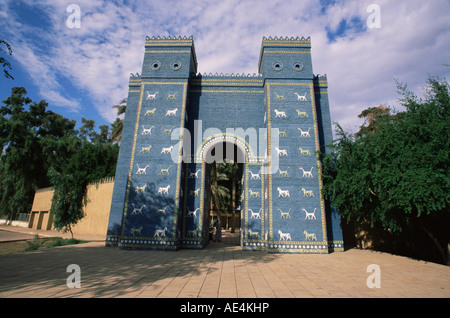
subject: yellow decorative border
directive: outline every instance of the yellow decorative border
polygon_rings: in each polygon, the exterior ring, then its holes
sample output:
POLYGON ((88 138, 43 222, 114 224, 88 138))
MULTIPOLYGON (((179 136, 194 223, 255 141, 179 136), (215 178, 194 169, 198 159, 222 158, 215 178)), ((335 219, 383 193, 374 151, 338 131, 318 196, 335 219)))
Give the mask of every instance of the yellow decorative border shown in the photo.
POLYGON ((306 47, 304 46, 310 47, 311 45, 311 41, 309 40, 289 41, 291 40, 263 40, 262 42, 262 46, 275 46, 294 47, 306 47))
POLYGON ((126 192, 123 212, 122 217, 122 221, 121 230, 120 234, 121 238, 124 238, 123 234, 124 232, 125 223, 127 215, 128 206, 128 202, 131 185, 131 179, 133 168, 135 151, 139 122, 142 105, 142 99, 144 90, 144 86, 141 86, 139 99, 136 117, 132 148, 131 149, 131 153, 129 171, 127 179, 126 192))
POLYGON ((228 142, 233 143, 237 145, 245 147, 243 150, 248 149, 248 151, 243 151, 244 153, 248 152, 248 156, 249 162, 252 162, 260 160, 264 160, 264 157, 259 156, 255 156, 255 153, 252 148, 247 141, 240 136, 239 135, 227 133, 214 134, 203 140, 195 152, 195 156, 194 158, 195 162, 200 162, 200 160, 204 161, 205 150, 209 150, 210 146, 206 147, 204 146, 211 142, 213 146, 214 145, 220 142, 228 142))
MULTIPOLYGON (((271 146, 270 142, 271 138, 270 131, 271 133, 271 101, 270 86, 309 86, 310 90, 310 96, 315 96, 314 93, 314 86, 312 82, 310 83, 268 83, 266 91, 267 109, 268 140, 269 169, 271 169, 271 146)), ((273 241, 273 223, 272 218, 273 214, 272 197, 272 177, 271 173, 268 177, 268 186, 269 222, 269 241, 274 242, 275 245, 288 245, 285 241, 273 241)), ((326 222, 325 209, 325 204, 323 199, 321 199, 320 204, 322 219, 322 227, 323 241, 315 243, 323 246, 327 244, 326 222)), ((315 99, 312 97, 311 100, 315 138, 316 151, 320 150, 318 129, 315 103, 315 99)), ((319 193, 321 193, 323 185, 322 181, 320 160, 316 159, 318 170, 319 193)), ((297 245, 311 245, 311 242, 301 241, 293 241, 292 244, 289 240, 289 245, 294 244, 297 245)))
MULTIPOLYGON (((225 136, 226 135, 234 137, 239 137, 238 135, 222 134, 216 134, 207 139, 212 144, 209 144, 204 141, 200 147, 198 151, 201 155, 202 161, 202 171, 200 203, 200 213, 201 217, 199 221, 199 225, 201 229, 201 227, 204 216, 204 210, 205 190, 206 174, 204 173, 206 168, 206 161, 205 159, 206 155, 210 149, 218 144, 225 142, 229 142, 234 144, 241 150, 244 155, 245 159, 245 167, 249 162, 249 151, 242 147, 242 144, 234 142, 230 139, 226 139, 225 136)), ((244 191, 248 191, 248 183, 246 182, 244 187, 245 187, 244 191)), ((247 195, 245 195, 246 201, 247 199, 247 195)), ((239 138, 235 138, 236 141, 239 138)), ((247 149, 251 149, 248 146, 247 149)))
POLYGON ((245 90, 214 90, 202 89, 200 90, 192 90, 189 92, 200 93, 264 93, 264 90, 251 91, 245 90))
POLYGON ((261 86, 262 88, 263 82, 264 81, 260 80, 248 80, 244 79, 240 80, 241 79, 232 78, 234 79, 210 79, 192 80, 191 83, 192 86, 261 86))
POLYGON ((193 41, 194 40, 148 40, 145 42, 145 46, 191 46, 194 44, 193 41))
POLYGON ((311 52, 303 51, 264 51, 265 54, 311 54, 311 52))
POLYGON ((189 50, 146 50, 145 53, 191 53, 191 51, 189 50))
MULTIPOLYGON (((133 240, 140 241, 138 240, 155 241, 177 241, 179 238, 170 238, 140 237, 129 237, 124 235, 123 236, 128 207, 128 202, 131 185, 131 179, 133 168, 137 137, 144 90, 145 85, 183 85, 183 95, 181 108, 181 120, 180 127, 184 128, 185 109, 187 94, 187 82, 142 82, 140 93, 135 126, 130 162, 130 167, 127 180, 125 201, 122 219, 121 233, 120 238, 123 239, 133 240)), ((173 226, 173 233, 177 234, 177 225, 179 205, 179 194, 181 185, 180 183, 182 162, 181 159, 177 166, 177 175, 175 197, 174 217, 173 226)), ((120 246, 136 246, 136 244, 119 243, 120 246)), ((182 147, 179 148, 179 158, 181 158, 182 147)), ((183 129, 181 129, 180 141, 183 137, 183 129)))
MULTIPOLYGON (((243 246, 244 242, 249 243, 256 242, 254 243, 262 242, 266 243, 264 236, 265 222, 265 216, 264 209, 265 211, 264 196, 264 190, 265 174, 261 172, 261 190, 260 194, 261 206, 261 222, 260 235, 261 233, 260 239, 252 239, 254 240, 248 238, 248 220, 249 222, 248 213, 248 204, 249 200, 248 189, 249 191, 248 182, 249 178, 248 177, 249 170, 249 166, 261 166, 261 170, 264 163, 255 163, 251 164, 246 161, 244 169, 245 173, 245 184, 244 189, 245 193, 244 198, 245 201, 243 211, 244 209, 244 226, 243 237, 241 241, 241 245, 245 248, 248 248, 243 246)), ((242 223, 242 217, 241 220, 242 223)))

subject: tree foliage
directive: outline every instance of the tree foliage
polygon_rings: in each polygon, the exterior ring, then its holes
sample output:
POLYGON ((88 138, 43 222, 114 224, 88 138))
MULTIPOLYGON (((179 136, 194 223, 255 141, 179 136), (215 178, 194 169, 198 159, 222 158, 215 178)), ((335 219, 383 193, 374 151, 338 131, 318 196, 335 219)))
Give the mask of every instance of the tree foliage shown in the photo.
MULTIPOLYGON (((122 137, 123 125, 123 118, 118 118, 112 123, 111 128, 111 141, 116 143, 120 143, 122 137)), ((126 108, 127 98, 124 98, 118 105, 114 105, 113 108, 116 108, 117 112, 117 116, 121 116, 125 114, 126 110, 126 108)))
POLYGON ((54 191, 51 211, 54 217, 53 223, 54 227, 58 230, 68 231, 72 233, 72 228, 84 215, 83 208, 87 203, 87 186, 92 183, 106 177, 111 177, 115 175, 119 146, 109 142, 109 137, 108 126, 100 126, 100 133, 94 130, 95 125, 94 121, 82 118, 82 125, 78 132, 78 136, 73 135, 65 140, 64 151, 67 155, 66 159, 57 166, 52 166, 48 172, 54 191))
POLYGON ((323 195, 332 200, 334 206, 339 209, 344 220, 355 222, 369 221, 372 226, 378 226, 392 233, 399 233, 420 229, 425 231, 436 241, 441 241, 441 249, 449 240, 449 233, 433 233, 427 226, 432 223, 449 225, 450 213, 449 207, 450 197, 449 159, 450 149, 450 109, 449 86, 446 81, 429 77, 424 100, 418 98, 401 83, 397 85, 402 98, 400 100, 406 111, 394 113, 390 109, 372 108, 365 111, 359 116, 370 118, 355 136, 346 132, 337 124, 337 139, 334 143, 335 152, 322 156, 324 182, 323 195))
POLYGON ((46 109, 47 105, 46 101, 34 102, 26 96, 26 90, 21 87, 14 87, 10 97, 3 101, 4 105, 0 107, 0 146, 2 150, 0 158, 0 213, 12 217, 18 213, 29 213, 35 190, 50 185, 46 173, 51 163, 59 160, 56 155, 60 142, 70 130, 74 128, 75 122, 66 119, 61 116, 46 109))
MULTIPOLYGON (((0 63, 3 67, 4 75, 6 78, 12 79, 14 80, 13 76, 8 72, 8 69, 12 69, 10 62, 3 57, 0 56, 0 63)), ((9 55, 12 55, 12 49, 9 43, 3 40, 0 40, 0 52, 5 53, 9 55), (2 48, 2 43, 6 48, 7 49, 2 48)))
POLYGON ((100 132, 95 131, 95 121, 83 118, 79 130, 75 129, 76 122, 68 119, 47 109, 48 104, 44 101, 37 103, 26 97, 26 90, 22 87, 13 87, 11 96, 4 100, 0 110, 0 146, 2 150, 0 158, 0 213, 12 218, 18 213, 29 213, 36 189, 50 186, 54 189, 54 194, 51 211, 54 218, 54 228, 71 231, 72 226, 83 217, 83 207, 86 202, 86 187, 89 183, 94 182, 106 177, 114 176, 118 153, 118 145, 112 144, 110 138, 109 126, 99 126, 100 132))

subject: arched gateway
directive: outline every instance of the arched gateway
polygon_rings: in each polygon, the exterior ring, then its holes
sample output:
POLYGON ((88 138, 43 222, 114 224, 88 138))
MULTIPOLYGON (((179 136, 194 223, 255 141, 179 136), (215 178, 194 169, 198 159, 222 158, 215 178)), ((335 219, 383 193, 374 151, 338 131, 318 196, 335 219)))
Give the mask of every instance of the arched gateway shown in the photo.
POLYGON ((217 150, 213 156, 209 149, 223 144, 238 148, 243 166, 241 214, 241 245, 244 250, 262 250, 270 252, 309 253, 325 253, 343 249, 339 215, 333 212, 321 197, 321 170, 316 151, 327 151, 325 146, 333 140, 327 93, 327 77, 313 75, 310 38, 263 38, 259 63, 259 75, 197 75, 197 64, 193 38, 147 38, 142 73, 130 76, 127 105, 106 241, 107 246, 172 250, 183 248, 203 248, 209 241, 209 190, 207 186, 210 176, 209 161, 223 157, 217 150))

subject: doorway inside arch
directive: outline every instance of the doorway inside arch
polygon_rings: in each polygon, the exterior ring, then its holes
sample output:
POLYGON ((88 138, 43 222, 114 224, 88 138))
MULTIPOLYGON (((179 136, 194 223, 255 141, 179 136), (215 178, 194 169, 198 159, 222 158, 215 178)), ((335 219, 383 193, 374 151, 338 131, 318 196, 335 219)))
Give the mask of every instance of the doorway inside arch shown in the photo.
POLYGON ((244 188, 244 170, 245 158, 244 154, 235 144, 227 142, 220 142, 211 147, 205 157, 205 170, 207 174, 205 177, 205 188, 209 192, 205 197, 204 207, 208 207, 209 211, 210 228, 213 240, 221 243, 235 245, 240 245, 241 211, 245 193, 244 188), (220 221, 221 233, 221 237, 216 237, 218 220, 220 221))

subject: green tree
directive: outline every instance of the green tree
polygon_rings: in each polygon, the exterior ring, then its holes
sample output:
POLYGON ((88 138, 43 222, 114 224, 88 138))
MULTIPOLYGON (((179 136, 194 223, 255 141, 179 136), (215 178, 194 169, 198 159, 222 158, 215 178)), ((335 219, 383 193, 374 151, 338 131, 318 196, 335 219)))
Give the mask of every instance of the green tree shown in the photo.
POLYGON ((118 156, 119 146, 110 142, 109 135, 109 127, 105 125, 99 127, 100 131, 96 131, 94 121, 83 118, 82 125, 78 131, 74 129, 76 122, 68 119, 47 109, 48 104, 44 101, 37 103, 26 97, 26 90, 22 87, 13 87, 11 96, 4 100, 0 110, 0 213, 12 219, 19 213, 30 213, 31 207, 36 189, 52 186, 55 194, 53 198, 51 212, 54 218, 54 226, 58 229, 63 229, 71 232, 72 227, 83 215, 83 207, 86 202, 86 187, 89 183, 94 182, 106 177, 114 176, 118 156))
POLYGON ((448 82, 434 78, 429 78, 424 101, 418 98, 402 84, 397 85, 402 96, 401 103, 407 110, 390 115, 390 110, 372 120, 369 127, 362 127, 356 137, 343 131, 337 124, 337 139, 334 143, 335 152, 322 155, 324 185, 323 190, 324 196, 332 200, 334 206, 339 209, 344 220, 357 223, 368 221, 373 228, 378 226, 391 233, 402 235, 422 230, 432 239, 440 253, 443 261, 448 262, 448 252, 450 216, 449 204, 450 200, 449 156, 450 152, 450 108, 449 87, 448 82))
POLYGON ((44 100, 37 103, 26 97, 26 90, 22 87, 14 87, 10 97, 1 102, 4 104, 0 107, 0 145, 1 149, 0 162, 0 214, 13 218, 19 213, 26 213, 30 211, 34 195, 35 189, 49 186, 49 181, 46 174, 51 162, 57 163, 59 157, 55 155, 60 147, 59 143, 67 133, 73 130, 75 122, 66 119, 46 109, 48 105, 44 100))
MULTIPOLYGON (((217 163, 217 170, 220 175, 224 175, 222 179, 218 181, 218 186, 222 187, 228 193, 221 196, 221 203, 222 211, 227 213, 231 212, 232 216, 232 221, 230 225, 232 234, 234 232, 236 227, 239 227, 236 223, 236 210, 239 205, 241 195, 242 187, 240 181, 242 177, 242 164, 237 163, 237 157, 235 156, 234 160, 226 160, 224 159, 222 163, 217 163)), ((235 147, 235 152, 237 149, 235 147)))
POLYGON ((369 108, 363 111, 358 117, 365 119, 364 124, 361 126, 359 131, 355 135, 355 137, 361 137, 368 134, 374 133, 378 127, 378 121, 381 117, 390 115, 390 109, 380 105, 381 106, 369 108))
POLYGON ((211 211, 214 211, 219 214, 223 212, 225 204, 230 197, 230 190, 225 186, 221 183, 228 180, 227 174, 220 171, 221 164, 215 161, 210 165, 212 166, 211 173, 211 201, 210 203, 211 207, 211 211))
POLYGON ((65 140, 65 150, 68 154, 65 161, 57 166, 53 166, 49 171, 49 177, 54 190, 54 195, 52 201, 51 212, 54 218, 53 225, 58 230, 69 231, 73 235, 72 228, 84 215, 84 207, 87 203, 87 186, 106 177, 111 177, 115 175, 119 146, 108 141, 108 126, 103 126, 99 134, 94 130, 95 124, 92 120, 87 120, 83 118, 83 124, 79 131, 79 137, 73 136, 65 140))
MULTIPOLYGON (((112 123, 111 128, 111 138, 112 142, 119 143, 120 143, 122 137, 123 125, 123 119, 121 118, 116 118, 116 120, 112 123)), ((117 109, 117 116, 125 115, 126 109, 127 98, 125 98, 117 105, 112 106, 117 109)))
MULTIPOLYGON (((9 73, 7 69, 12 69, 11 65, 9 62, 9 61, 2 57, 0 57, 0 63, 3 67, 4 72, 4 76, 7 78, 13 79, 14 80, 13 76, 9 73)), ((3 40, 0 40, 0 52, 6 53, 7 54, 11 56, 12 54, 12 49, 9 43, 3 40), (4 44, 6 46, 6 50, 1 47, 1 44, 4 44)))

